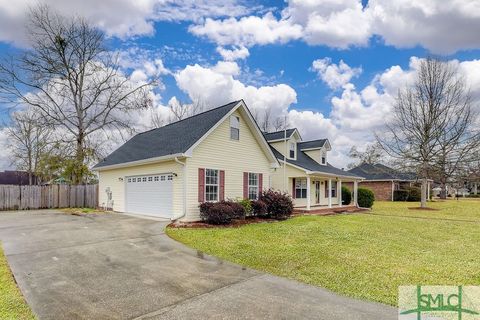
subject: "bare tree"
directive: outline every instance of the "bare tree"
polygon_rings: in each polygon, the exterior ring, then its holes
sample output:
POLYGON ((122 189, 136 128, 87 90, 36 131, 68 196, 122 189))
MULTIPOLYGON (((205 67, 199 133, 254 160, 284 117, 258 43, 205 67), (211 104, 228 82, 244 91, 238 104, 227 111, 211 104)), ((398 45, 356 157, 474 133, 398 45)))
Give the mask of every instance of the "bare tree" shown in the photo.
POLYGON ((70 139, 70 143, 75 144, 74 153, 77 171, 74 173, 75 183, 81 183, 85 174, 88 137, 98 131, 131 128, 131 118, 126 113, 147 106, 150 102, 148 92, 154 82, 135 84, 119 70, 118 57, 105 48, 105 35, 82 17, 66 17, 58 15, 45 6, 38 6, 30 11, 27 27, 31 48, 14 56, 0 64, 0 97, 11 103, 21 103, 33 107, 44 120, 65 132, 64 139, 70 139))
POLYGON ((29 179, 29 185, 34 184, 33 177, 37 172, 39 162, 43 154, 47 154, 50 144, 50 140, 52 131, 50 127, 41 123, 36 113, 31 110, 13 112, 11 116, 11 124, 7 126, 8 143, 8 147, 13 157, 13 163, 19 169, 27 172, 29 179))
POLYGON ((172 99, 169 104, 170 112, 171 110, 171 115, 168 122, 173 122, 185 119, 192 116, 202 112, 205 110, 205 106, 203 102, 199 99, 193 99, 192 103, 188 104, 183 102, 176 99, 172 99))
POLYGON ((467 141, 476 137, 464 134, 472 121, 474 115, 472 111, 470 93, 466 90, 464 82, 456 70, 448 63, 432 58, 427 58, 421 62, 415 83, 399 91, 391 118, 386 125, 386 132, 376 134, 378 141, 384 150, 391 156, 402 161, 405 165, 416 169, 422 181, 421 194, 421 207, 426 207, 427 181, 432 175, 432 170, 441 163, 454 164, 449 160, 445 160, 451 158, 461 159, 460 154, 467 150, 463 147, 467 141))
POLYGON ((350 169, 355 167, 363 163, 372 164, 376 164, 382 159, 384 155, 384 151, 381 145, 377 143, 366 146, 365 152, 358 150, 356 146, 352 147, 349 152, 349 157, 355 159, 355 161, 351 163, 346 166, 350 169))

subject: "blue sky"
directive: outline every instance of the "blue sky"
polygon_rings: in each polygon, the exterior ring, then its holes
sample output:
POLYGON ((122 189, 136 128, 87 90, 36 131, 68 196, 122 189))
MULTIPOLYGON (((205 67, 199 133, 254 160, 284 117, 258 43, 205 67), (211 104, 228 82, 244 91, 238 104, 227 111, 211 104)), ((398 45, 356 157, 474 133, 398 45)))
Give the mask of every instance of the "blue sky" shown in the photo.
MULTIPOLYGON (((125 72, 135 78, 150 77, 155 73, 161 78, 161 86, 155 89, 157 109, 161 113, 168 112, 168 103, 173 98, 186 102, 199 98, 210 107, 243 97, 251 109, 261 112, 270 109, 275 116, 288 114, 290 126, 298 126, 305 139, 329 138, 333 144, 332 158, 341 166, 348 163, 348 150, 353 146, 364 147, 374 141, 373 133, 381 128, 391 109, 397 90, 412 81, 419 58, 435 55, 452 61, 464 75, 475 96, 480 85, 479 73, 480 39, 477 33, 480 27, 480 1, 462 0, 451 2, 424 0, 324 0, 256 1, 252 0, 198 1, 147 0, 140 2, 132 0, 75 1, 41 0, 63 15, 75 12, 84 16, 102 29, 109 36, 108 45, 110 49, 124 54, 125 72), (238 50, 225 57, 220 54, 220 50, 238 50), (156 69, 148 68, 153 63, 156 69)), ((26 10, 35 1, 23 0, 11 6, 8 1, 0 0, 0 57, 29 46, 22 33, 26 10)))

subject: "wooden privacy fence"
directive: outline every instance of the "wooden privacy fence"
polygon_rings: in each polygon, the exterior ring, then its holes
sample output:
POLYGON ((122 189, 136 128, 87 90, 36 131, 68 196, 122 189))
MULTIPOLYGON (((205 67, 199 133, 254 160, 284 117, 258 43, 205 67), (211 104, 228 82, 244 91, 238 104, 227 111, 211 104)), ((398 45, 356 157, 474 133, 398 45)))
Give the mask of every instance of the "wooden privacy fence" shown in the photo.
POLYGON ((83 207, 96 208, 98 205, 98 184, 93 185, 59 185, 37 186, 0 185, 0 210, 17 210, 34 209, 55 208, 78 207, 83 207))

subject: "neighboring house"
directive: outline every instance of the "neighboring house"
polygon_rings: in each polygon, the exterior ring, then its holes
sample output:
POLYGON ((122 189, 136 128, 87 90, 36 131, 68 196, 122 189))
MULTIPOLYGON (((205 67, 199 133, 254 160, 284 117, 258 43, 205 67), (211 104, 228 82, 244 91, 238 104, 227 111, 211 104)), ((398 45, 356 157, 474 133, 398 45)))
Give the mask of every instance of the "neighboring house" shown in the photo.
MULTIPOLYGON (((328 183, 331 197, 325 197, 323 191, 318 204, 333 205, 339 201, 338 192, 334 191, 337 179, 341 184, 342 178, 357 182, 360 178, 330 166, 326 161, 326 155, 330 147, 326 140, 321 146, 319 142, 302 142, 298 134, 288 135, 287 141, 277 139, 273 139, 271 147, 260 130, 242 99, 171 124, 136 135, 93 168, 99 173, 100 205, 117 211, 193 221, 199 219, 199 203, 206 201, 219 201, 225 199, 256 199, 261 191, 270 188, 284 190, 283 176, 282 172, 285 172, 290 190, 296 185, 294 195, 296 207, 313 205, 317 188, 310 188, 318 182, 328 183), (294 158, 287 159, 287 166, 285 171, 281 165, 283 160, 279 146, 295 140, 294 158), (321 164, 322 160, 320 154, 325 155, 325 164, 321 164)), ((267 139, 271 141, 275 134, 267 135, 267 139)))
MULTIPOLYGON (((29 176, 28 172, 24 171, 6 170, 2 172, 0 172, 0 185, 29 185, 29 176)), ((37 182, 37 177, 34 175, 32 178, 32 184, 36 184, 37 182)))
MULTIPOLYGON (((418 183, 418 180, 415 174, 409 173, 403 173, 382 164, 372 164, 364 163, 348 171, 353 174, 359 175, 365 178, 365 180, 361 182, 360 186, 370 189, 374 192, 376 200, 389 201, 393 201, 394 191, 406 188, 418 183)), ((430 198, 430 186, 432 182, 430 179, 428 182, 428 198, 430 198)))

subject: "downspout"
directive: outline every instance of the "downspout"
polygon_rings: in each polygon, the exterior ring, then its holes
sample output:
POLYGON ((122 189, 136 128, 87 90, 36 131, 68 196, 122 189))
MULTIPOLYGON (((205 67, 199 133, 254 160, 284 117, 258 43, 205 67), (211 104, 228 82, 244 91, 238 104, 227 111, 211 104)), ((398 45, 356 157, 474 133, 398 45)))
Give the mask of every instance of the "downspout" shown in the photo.
POLYGON ((186 166, 186 162, 180 162, 182 161, 178 160, 178 157, 175 157, 174 160, 181 165, 182 165, 183 169, 183 194, 183 207, 182 214, 176 217, 172 217, 171 220, 173 221, 177 220, 186 216, 186 207, 187 207, 186 203, 187 177, 186 166))

